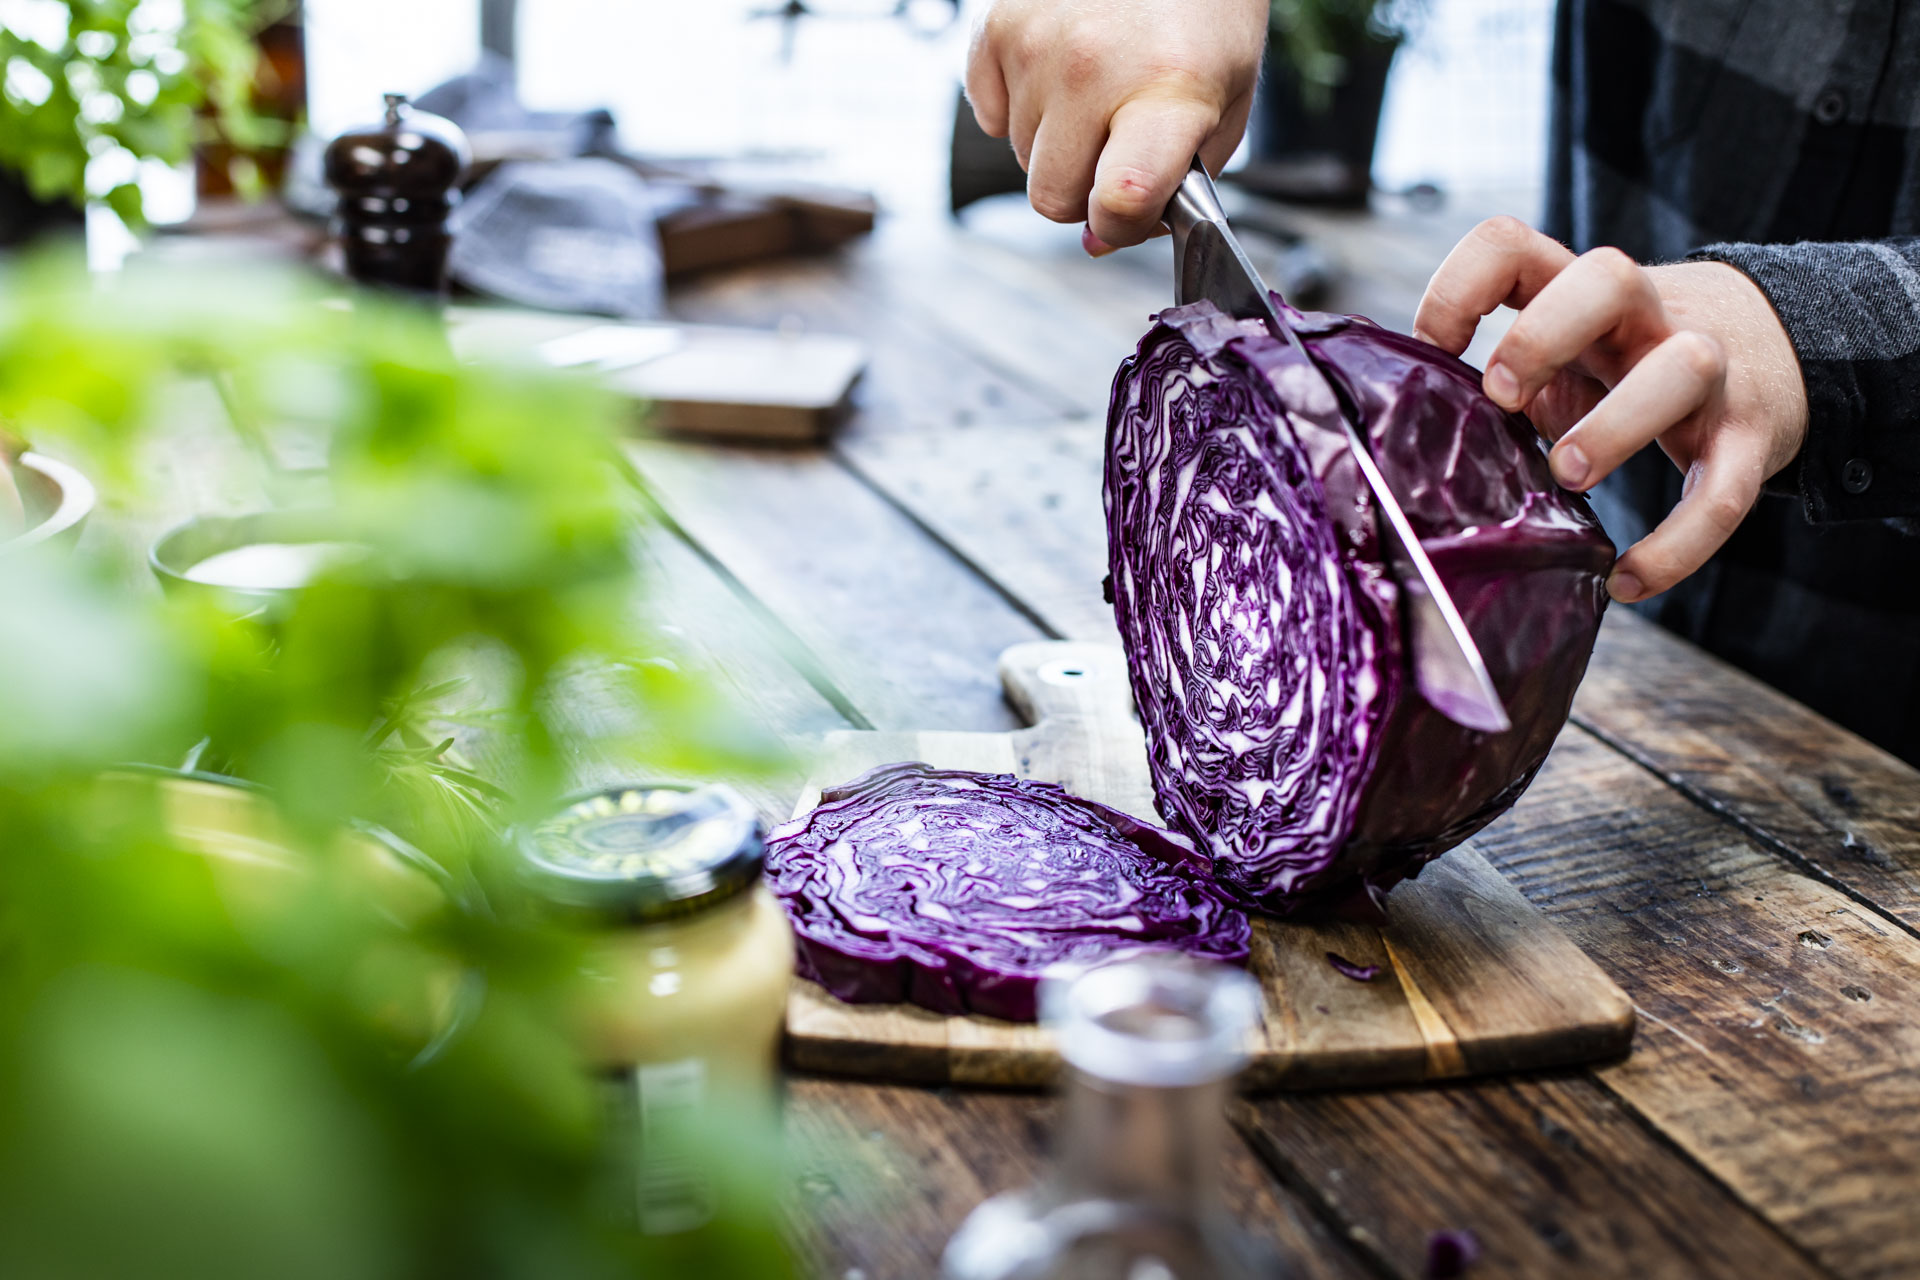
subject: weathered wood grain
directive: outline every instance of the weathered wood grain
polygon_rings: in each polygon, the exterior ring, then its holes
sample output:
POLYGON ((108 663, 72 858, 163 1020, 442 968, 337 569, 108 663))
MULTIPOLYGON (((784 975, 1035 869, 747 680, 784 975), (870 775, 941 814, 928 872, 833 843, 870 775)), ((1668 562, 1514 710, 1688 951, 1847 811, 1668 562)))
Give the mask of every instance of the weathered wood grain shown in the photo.
MULTIPOLYGON (((1855 1134, 1868 1145, 1855 1167, 1881 1170, 1876 1177, 1826 1178, 1815 1209, 1793 1196, 1790 1186, 1767 1183, 1768 1169, 1792 1168, 1795 1146, 1778 1144, 1765 1117, 1770 1107, 1751 1100, 1730 1108, 1714 1097, 1716 1088, 1662 1053, 1641 1050, 1619 1073, 1647 1079, 1630 1101, 1640 1111, 1643 1095, 1660 1103, 1642 1113, 1774 1220, 1844 1273, 1877 1274, 1876 1250, 1892 1246, 1848 1245, 1849 1238, 1901 1239, 1903 1232, 1888 1215, 1888 1205, 1905 1205, 1913 1193, 1914 1154, 1871 1132, 1890 1125, 1916 1127, 1897 1118, 1905 1096, 1887 1079, 1875 1079, 1873 1092, 1901 1095, 1900 1105, 1860 1111, 1840 1094, 1810 1108, 1809 1126, 1818 1131, 1822 1114, 1849 1137, 1836 1140, 1828 1161, 1816 1165, 1820 1177, 1846 1167, 1840 1153, 1855 1134), (1845 1224, 1813 1230, 1820 1221, 1845 1224), (1908 1163, 1886 1163, 1896 1153, 1908 1163)), ((901 501, 933 507, 952 503, 970 514, 948 515, 941 533, 961 548, 969 560, 1006 582, 1020 581, 1019 593, 1054 630, 1069 634, 1097 616, 1083 584, 1093 579, 1102 549, 1093 535, 1091 514, 1083 505, 1077 530, 1061 530, 1050 545, 1058 552, 1045 558, 1022 557, 1019 537, 1010 535, 1001 520, 969 517, 999 499, 993 488, 998 452, 982 451, 971 470, 952 469, 966 484, 943 484, 941 469, 906 461, 909 441, 889 442, 884 458, 892 468, 883 482, 901 501)), ((1732 839, 1769 874, 1786 875, 1799 891, 1818 887, 1804 877, 1793 876, 1776 851, 1752 846, 1648 772, 1615 755, 1619 771, 1589 785, 1587 829, 1579 833, 1588 845, 1604 850, 1625 817, 1630 819, 1642 798, 1701 826, 1693 834, 1708 841, 1732 839), (1614 794, 1608 789, 1632 783, 1631 797, 1614 794)), ((1682 679, 1694 682, 1693 700, 1714 702, 1714 722, 1727 734, 1746 732, 1740 683, 1723 683, 1716 663, 1689 664, 1679 641, 1643 629, 1638 653, 1618 646, 1603 649, 1595 664, 1596 679, 1631 682, 1644 677, 1661 680, 1663 663, 1687 674, 1666 680, 1665 691, 1682 679), (1731 695, 1715 702, 1720 689, 1731 695)), ((1509 856, 1500 865, 1512 874, 1520 848, 1548 867, 1560 864, 1566 831, 1538 835, 1524 827, 1531 795, 1518 816, 1489 833, 1509 856)), ((1789 1037, 1781 1045, 1765 1046, 1760 1060, 1742 1067, 1790 1082, 1805 1074, 1790 1061, 1802 1042, 1789 1037)), ((1760 922, 1742 919, 1705 923, 1682 918, 1668 936, 1687 940, 1701 929, 1737 937, 1760 922)), ((1600 918, 1632 919, 1632 886, 1616 881, 1605 887, 1619 900, 1594 907, 1600 918)), ((1676 734, 1693 754, 1687 761, 1720 759, 1697 738, 1687 738, 1687 702, 1678 699, 1676 734)), ((1641 964, 1637 957, 1615 962, 1591 945, 1586 934, 1575 935, 1623 983, 1641 964)), ((1851 909, 1862 924, 1873 924, 1872 912, 1828 889, 1829 900, 1815 910, 1851 909)), ((1014 469, 1006 487, 1023 496, 1030 494, 1042 471, 1014 469)), ((1870 791, 1882 812, 1898 813, 1899 787, 1887 784, 1870 791)), ((1675 980, 1672 1000, 1686 1000, 1697 989, 1698 978, 1675 980)), ((1854 759, 1871 748, 1829 742, 1836 759, 1854 759)), ((1728 790, 1726 803, 1733 811, 1760 792, 1751 786, 1741 791, 1728 790)), ((1093 483, 1087 460, 1075 463, 1070 449, 1061 451, 1064 466, 1081 466, 1083 489, 1093 483)), ((1553 891, 1520 877, 1521 888, 1550 908, 1552 903, 1536 894, 1553 891)), ((1568 741, 1610 755, 1575 728, 1568 741)), ((1646 709, 1648 738, 1659 741, 1657 711, 1646 709)), ((1670 1009, 1642 1002, 1642 1007, 1667 1022, 1670 1009)), ((1765 1013, 1753 1004, 1741 1012, 1747 1022, 1765 1013)), ((1861 769, 1857 764, 1841 785, 1851 788, 1861 769)), ((1051 483, 1074 484, 1068 475, 1048 476, 1051 483)), ((1806 712, 1784 721, 1805 728, 1806 712)), ((1662 773, 1678 781, 1681 773, 1670 764, 1662 773)), ((1670 1033, 1656 1029, 1646 1033, 1666 1042, 1670 1033)), ((1869 992, 1870 982, 1841 982, 1869 992)), ((875 454, 853 456, 864 468, 875 454)), ((1892 923, 1881 920, 1876 926, 1897 933, 1892 923)), ((1755 996, 1756 1000, 1773 998, 1778 989, 1755 996)), ((1763 748, 1746 757, 1749 769, 1763 748)), ((1805 1025, 1794 1015, 1787 1014, 1791 1026, 1805 1025)), ((1792 809, 1776 804, 1775 817, 1792 809)), ((1666 874, 1656 865, 1648 874, 1666 874)), ((1728 1077, 1736 1094, 1741 1085, 1728 1077)), ((1711 799, 1703 787, 1695 794, 1711 799)))
POLYGON ((1920 941, 1825 883, 1800 874, 1728 821, 1687 800, 1644 768, 1580 732, 1567 734, 1514 813, 1476 838, 1489 857, 1621 983, 1641 1011, 1643 1027, 1631 1059, 1596 1073, 1603 1084, 1816 1258, 1840 1275, 1858 1278, 1920 1274, 1920 1227, 1914 1209, 1920 1174, 1920 941))
POLYGON ((1039 631, 997 592, 922 534, 912 522, 823 454, 647 443, 634 446, 630 454, 662 506, 688 535, 800 640, 810 657, 874 727, 907 728, 932 724, 958 729, 1004 729, 1016 727, 992 672, 999 653, 1011 644, 1039 637, 1039 631))
MULTIPOLYGON (((740 788, 768 824, 783 820, 812 763, 807 750, 822 734, 849 725, 845 715, 782 655, 797 642, 731 590, 714 569, 672 532, 651 525, 635 533, 634 550, 646 583, 635 624, 648 654, 702 680, 716 701, 698 720, 739 767, 721 768, 680 728, 672 740, 649 734, 646 709, 628 674, 597 667, 572 674, 556 702, 564 726, 570 786, 583 790, 648 780, 725 780, 740 788), (661 758, 632 759, 628 748, 664 741, 688 757, 678 769, 661 758)), ((464 730, 461 742, 486 754, 480 731, 464 730)))
POLYGON ((768 730, 790 739, 812 737, 848 725, 845 717, 783 654, 796 643, 771 617, 738 596, 709 564, 681 539, 667 530, 649 529, 637 535, 636 553, 647 588, 640 608, 645 626, 673 645, 738 706, 748 711, 768 730))
POLYGON ((1395 898, 1391 924, 1378 930, 1391 962, 1391 972, 1408 997, 1430 1051, 1449 1045, 1430 1025, 1438 1019, 1460 1055, 1458 1065, 1429 1062, 1427 1076, 1478 1074, 1610 1059, 1626 1052, 1635 1019, 1625 996, 1558 930, 1545 926, 1536 909, 1469 844, 1428 867, 1395 898), (1554 1028, 1550 1045, 1542 1043, 1542 1027, 1554 1028))
MULTIPOLYGON (((937 1090, 797 1078, 790 1084, 788 1117, 796 1161, 795 1232, 808 1246, 815 1275, 840 1280, 857 1275, 867 1280, 931 1280, 946 1241, 976 1203, 990 1195, 1030 1185, 1044 1174, 1056 1105, 1044 1097, 1004 1092, 937 1090)), ((1361 1280, 1369 1273, 1297 1196, 1273 1184, 1246 1146, 1236 1143, 1222 1155, 1228 1206, 1245 1227, 1277 1248, 1289 1276, 1305 1280, 1361 1280)))
POLYGON ((872 347, 872 362, 856 394, 856 421, 866 429, 917 434, 981 421, 1046 422, 1081 408, 1048 386, 1031 384, 1011 371, 997 368, 918 319, 886 304, 892 285, 867 246, 856 246, 832 257, 792 260, 703 276, 689 287, 675 289, 671 307, 678 318, 705 322, 778 327, 859 337, 872 347))
MULTIPOLYGON (((1053 386, 1085 416, 1101 417, 1114 369, 1145 331, 1148 316, 1173 304, 1173 277, 1170 244, 1159 240, 1096 262, 1081 250, 1077 228, 1052 225, 1011 203, 972 208, 961 225, 917 221, 886 226, 863 251, 893 292, 877 299, 898 314, 925 315, 955 343, 1032 382, 1053 386)), ((1272 262, 1276 244, 1261 233, 1263 228, 1308 235, 1335 269, 1322 309, 1364 315, 1401 332, 1408 329, 1428 279, 1458 239, 1487 213, 1508 211, 1496 200, 1436 209, 1419 209, 1389 198, 1372 214, 1290 208, 1261 202, 1242 239, 1256 268, 1278 281, 1272 262)), ((1502 326, 1496 319, 1468 355, 1485 354, 1502 326)), ((1253 203, 1228 190, 1231 209, 1250 208, 1253 203)))
POLYGON ((1686 793, 1729 816, 1782 853, 1920 931, 1920 772, 1784 695, 1622 609, 1611 613, 1574 711, 1578 721, 1686 793))
MULTIPOLYGON (((888 308, 926 325, 948 343, 1020 379, 1026 385, 1047 389, 1076 416, 1103 416, 1115 368, 1133 348, 1145 326, 1145 311, 1089 305, 1080 290, 1036 268, 1030 256, 950 224, 923 223, 895 227, 876 237, 872 250, 886 274, 888 308)), ((1171 272, 1164 296, 1154 309, 1171 302, 1171 272)))
POLYGON ((1235 1107, 1234 1121, 1292 1189, 1310 1198, 1388 1273, 1411 1278, 1421 1276, 1428 1234, 1439 1229, 1469 1229, 1485 1254, 1469 1273, 1476 1280, 1533 1280, 1550 1276, 1617 1277, 1621 1280, 1758 1280, 1805 1280, 1825 1274, 1728 1193, 1671 1152, 1628 1111, 1582 1076, 1531 1079, 1338 1094, 1279 1095, 1235 1107))
MULTIPOLYGON (((1743 723, 1745 694, 1712 664, 1670 672, 1704 701, 1726 696, 1711 727, 1666 758, 1591 707, 1616 662, 1622 681, 1664 675, 1647 654, 1612 647, 1612 622, 1578 715, 1660 774, 1638 767, 1576 730, 1520 811, 1482 836, 1483 845, 1534 901, 1579 923, 1575 937, 1629 987, 1650 1018, 1633 1059, 1600 1073, 1606 1092, 1574 1080, 1319 1097, 1290 1095, 1258 1104, 1287 1133, 1313 1133, 1312 1143, 1260 1144, 1288 1179, 1325 1193, 1322 1209, 1381 1247, 1394 1272, 1411 1275, 1429 1226, 1472 1225, 1491 1245, 1487 1274, 1807 1275, 1808 1261, 1743 1207, 1750 1205, 1843 1276, 1910 1273, 1915 1125, 1897 1066, 1913 1064, 1912 956, 1871 949, 1911 940, 1855 900, 1792 871, 1783 859, 1806 859, 1864 897, 1893 896, 1867 872, 1901 875, 1902 827, 1874 842, 1868 825, 1900 818, 1898 783, 1859 785, 1858 745, 1820 737, 1789 715, 1759 738, 1743 723), (1570 749, 1612 764, 1566 782, 1567 806, 1557 819, 1534 809, 1567 774, 1570 749), (1783 776, 1747 773, 1798 734, 1812 745, 1783 776), (1829 842, 1864 841, 1896 866, 1850 868, 1829 842), (1829 790, 1815 769, 1837 757, 1849 768, 1829 790), (1762 839, 1759 845, 1701 805, 1717 806, 1762 839), (1507 1105, 1504 1094, 1533 1089, 1553 1094, 1507 1105), (1725 1180, 1732 1195, 1689 1160, 1725 1180), (1429 1151, 1419 1135, 1442 1135, 1429 1151)), ((1090 429, 1061 450, 1049 433, 1012 469, 995 455, 1023 444, 1016 432, 940 433, 924 454, 903 433, 870 450, 886 423, 857 423, 841 445, 851 466, 992 577, 1051 633, 1092 636, 1105 616, 1096 594, 1104 553, 1097 516, 1097 434, 1090 429), (1073 517, 1049 528, 1043 497, 1073 517)), ((1046 325, 1028 314, 970 355, 1016 382, 1058 386, 1062 399, 1091 400, 1092 348, 1069 350, 1058 372, 1046 325)), ((937 332, 965 355, 1004 280, 988 279, 937 332)), ((1662 704, 1683 705, 1669 684, 1639 712, 1657 746, 1662 704)))
POLYGON ((1043 426, 990 422, 919 436, 852 429, 835 446, 848 466, 904 508, 958 555, 1014 594, 1050 634, 1080 640, 1116 642, 1117 629, 1100 587, 1106 571, 1106 538, 1100 474, 1105 425, 1090 419, 1043 426))

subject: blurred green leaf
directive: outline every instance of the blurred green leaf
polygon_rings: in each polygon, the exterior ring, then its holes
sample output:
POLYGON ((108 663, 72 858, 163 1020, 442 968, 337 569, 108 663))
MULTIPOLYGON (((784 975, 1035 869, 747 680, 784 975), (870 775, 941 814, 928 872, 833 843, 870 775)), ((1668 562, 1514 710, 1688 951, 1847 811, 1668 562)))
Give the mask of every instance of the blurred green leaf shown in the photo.
POLYGON ((365 296, 342 306, 304 278, 256 269, 243 278, 130 270, 103 289, 71 260, 20 263, 0 283, 0 420, 93 460, 112 507, 138 508, 181 380, 214 381, 238 451, 292 419, 329 437, 328 487, 343 537, 370 548, 365 561, 341 561, 274 610, 244 614, 213 590, 156 594, 80 557, 0 554, 0 1275, 40 1278, 136 1274, 161 1280, 234 1276, 587 1277, 790 1274, 775 1213, 779 1169, 764 1123, 694 1135, 699 1157, 730 1190, 721 1222, 689 1237, 649 1238, 620 1229, 605 1211, 611 1148, 567 1021, 583 972, 580 942, 527 901, 503 840, 507 824, 552 811, 587 751, 663 774, 747 777, 779 760, 778 748, 647 640, 635 553, 646 509, 616 451, 622 416, 588 383, 559 375, 457 364, 432 313, 365 296), (570 703, 585 672, 614 713, 584 742, 570 703), (167 774, 189 751, 249 785, 167 774))
POLYGON ((64 15, 64 39, 47 46, 0 26, 0 69, 20 64, 0 93, 0 165, 23 174, 36 198, 83 204, 90 198, 104 198, 123 219, 138 227, 143 219, 138 188, 124 183, 110 191, 88 189, 87 166, 96 155, 117 145, 135 157, 182 163, 202 139, 227 141, 243 149, 281 142, 281 127, 252 110, 252 91, 262 61, 252 38, 260 28, 289 11, 291 0, 177 0, 171 8, 144 0, 30 0, 38 18, 64 15), (35 82, 46 86, 36 95, 24 91, 35 82))
POLYGON ((44 773, 98 768, 118 758, 135 757, 180 738, 197 710, 191 678, 193 655, 175 630, 95 577, 60 573, 41 559, 0 557, 0 671, 17 676, 0 682, 7 689, 0 720, 0 774, 20 780, 44 773))

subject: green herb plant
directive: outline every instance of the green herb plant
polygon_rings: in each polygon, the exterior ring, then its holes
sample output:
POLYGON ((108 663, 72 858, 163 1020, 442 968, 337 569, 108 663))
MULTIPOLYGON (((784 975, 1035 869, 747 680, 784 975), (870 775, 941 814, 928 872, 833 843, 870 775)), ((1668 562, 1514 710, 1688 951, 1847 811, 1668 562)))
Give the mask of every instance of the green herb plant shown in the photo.
MULTIPOLYGON (((136 161, 150 159, 178 165, 190 159, 197 144, 220 138, 243 150, 278 142, 282 126, 251 111, 250 102, 261 60, 252 36, 289 6, 289 0, 22 0, 9 8, 10 22, 0 26, 0 165, 17 172, 35 199, 83 204, 101 198, 131 226, 143 223, 136 161)), ((257 175, 242 157, 231 176, 242 191, 257 187, 257 175)))
POLYGON ((278 610, 247 613, 213 592, 161 593, 104 555, 0 555, 0 1273, 14 1278, 525 1277, 786 1276, 767 1134, 745 1127, 701 1131, 698 1154, 722 1187, 720 1219, 694 1236, 653 1239, 626 1233, 602 1204, 610 1148, 568 1024, 583 945, 523 897, 502 832, 554 807, 583 748, 565 698, 584 671, 636 711, 592 751, 672 776, 744 776, 773 757, 702 685, 661 660, 635 548, 648 534, 641 497, 614 444, 621 415, 590 383, 541 371, 456 363, 432 315, 364 296, 342 307, 301 278, 252 268, 243 280, 134 271, 105 286, 50 258, 14 267, 0 284, 0 420, 90 460, 124 526, 151 502, 153 449, 178 425, 182 387, 216 381, 240 428, 220 427, 239 449, 290 426, 326 434, 324 493, 345 537, 371 548, 368 559, 330 568, 278 610), (214 856, 180 813, 177 765, 192 752, 245 774, 249 788, 210 787, 256 814, 229 856, 214 856), (452 764, 447 739, 461 735, 486 767, 452 764), (369 836, 369 820, 405 840, 369 836))

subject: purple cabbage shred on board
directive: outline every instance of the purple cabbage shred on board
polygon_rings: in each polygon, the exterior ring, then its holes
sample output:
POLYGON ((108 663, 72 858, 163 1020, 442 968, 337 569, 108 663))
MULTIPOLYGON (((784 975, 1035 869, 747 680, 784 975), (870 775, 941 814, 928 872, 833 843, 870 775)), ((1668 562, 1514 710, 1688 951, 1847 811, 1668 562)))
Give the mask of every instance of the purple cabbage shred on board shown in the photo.
POLYGON ((1357 964, 1334 952, 1329 951, 1325 955, 1332 968, 1345 977, 1358 982, 1370 982, 1381 973, 1381 967, 1373 964, 1363 965, 1357 964))
POLYGON ((1436 1230, 1429 1235, 1423 1280, 1460 1280, 1481 1256, 1481 1247, 1477 1238, 1471 1230, 1436 1230))
POLYGON ((1355 318, 1282 310, 1350 409, 1479 646, 1514 726, 1499 735, 1459 727, 1425 702, 1412 679, 1398 587, 1385 565, 1373 498, 1351 456, 1334 395, 1313 367, 1258 322, 1232 320, 1204 301, 1164 312, 1116 376, 1109 411, 1105 482, 1112 600, 1146 737, 1157 806, 1168 825, 1192 837, 1236 898, 1272 913, 1383 919, 1386 891, 1511 807, 1538 769, 1565 720, 1597 634, 1613 549, 1585 499, 1555 486, 1533 427, 1485 398, 1476 371, 1428 344, 1355 318))
POLYGON ((878 768, 823 794, 820 806, 773 831, 767 845, 768 880, 795 928, 799 973, 847 1002, 913 1003, 937 1012, 1034 1021, 1041 978, 1143 950, 1174 949, 1205 959, 1244 964, 1249 950, 1249 920, 1209 878, 1209 866, 1189 841, 1044 782, 902 762, 878 768))

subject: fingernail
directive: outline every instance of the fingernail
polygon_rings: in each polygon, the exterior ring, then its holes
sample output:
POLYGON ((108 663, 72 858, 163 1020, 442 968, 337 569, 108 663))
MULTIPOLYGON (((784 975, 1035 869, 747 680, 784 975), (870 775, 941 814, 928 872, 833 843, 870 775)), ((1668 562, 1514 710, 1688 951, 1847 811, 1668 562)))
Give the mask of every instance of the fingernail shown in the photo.
POLYGON ((1517 407, 1519 392, 1519 385, 1514 375, 1504 364, 1494 363, 1488 366, 1484 375, 1484 384, 1488 395, 1503 407, 1511 409, 1517 407))
POLYGON ((1411 331, 1411 336, 1420 341, 1432 344, 1432 340, 1426 336, 1422 330, 1416 326, 1411 331))
POLYGON ((1082 231, 1081 240, 1083 249, 1089 256, 1097 258, 1114 252, 1117 247, 1108 244, 1096 236, 1091 230, 1090 226, 1085 226, 1082 231))
POLYGON ((1622 603, 1631 603, 1636 601, 1644 594, 1644 585, 1632 572, 1616 571, 1608 578, 1607 589, 1613 599, 1622 603))
POLYGON ((1589 460, 1577 444, 1564 443, 1553 450, 1550 459, 1557 481, 1566 489, 1580 490, 1585 487, 1591 467, 1589 460))

